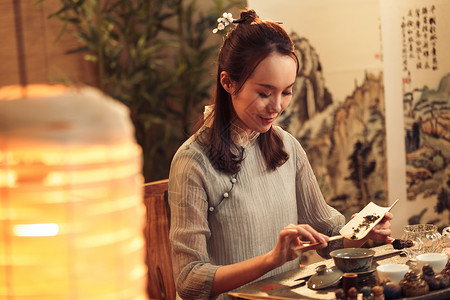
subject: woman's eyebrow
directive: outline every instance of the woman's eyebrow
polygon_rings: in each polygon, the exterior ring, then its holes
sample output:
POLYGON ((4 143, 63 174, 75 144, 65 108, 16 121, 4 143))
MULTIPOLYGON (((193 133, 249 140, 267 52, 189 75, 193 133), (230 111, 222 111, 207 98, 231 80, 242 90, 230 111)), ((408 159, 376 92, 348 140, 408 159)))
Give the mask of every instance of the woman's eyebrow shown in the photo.
MULTIPOLYGON (((262 87, 268 88, 269 89, 273 89, 273 90, 277 89, 276 87, 269 84, 266 84, 258 83, 256 84, 262 87)), ((294 82, 285 88, 284 89, 290 88, 296 83, 294 82)))

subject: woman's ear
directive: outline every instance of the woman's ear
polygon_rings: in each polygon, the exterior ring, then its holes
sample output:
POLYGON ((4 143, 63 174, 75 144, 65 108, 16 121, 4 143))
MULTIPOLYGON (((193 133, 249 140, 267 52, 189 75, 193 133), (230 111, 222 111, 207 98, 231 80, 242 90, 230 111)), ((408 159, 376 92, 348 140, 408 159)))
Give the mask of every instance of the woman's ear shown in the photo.
POLYGON ((220 81, 222 86, 228 93, 232 95, 234 91, 233 87, 233 83, 229 75, 226 71, 222 71, 220 74, 220 81))

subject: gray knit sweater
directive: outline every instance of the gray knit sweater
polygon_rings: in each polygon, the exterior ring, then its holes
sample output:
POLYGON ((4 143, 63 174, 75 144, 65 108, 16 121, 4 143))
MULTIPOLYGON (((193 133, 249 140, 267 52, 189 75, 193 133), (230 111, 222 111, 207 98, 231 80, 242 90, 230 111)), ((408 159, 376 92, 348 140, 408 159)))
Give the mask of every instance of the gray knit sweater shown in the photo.
MULTIPOLYGON (((193 136, 182 145, 173 158, 169 178, 169 201, 171 213, 170 239, 172 246, 172 258, 177 294, 184 299, 208 299, 215 272, 219 266, 236 263, 268 252, 274 248, 281 230, 289 224, 309 224, 318 231, 328 235, 336 235, 345 221, 345 217, 325 202, 304 150, 296 139, 283 129, 273 126, 283 139, 285 149, 289 154, 289 160, 274 171, 268 171, 257 141, 259 134, 254 134, 250 137, 234 132, 233 138, 243 150, 244 159, 239 172, 234 175, 227 175, 217 171, 193 136)), ((298 259, 289 262, 265 275, 261 279, 299 267, 298 259)), ((333 249, 342 247, 342 242, 336 241, 319 253, 323 256, 333 249)), ((227 299, 226 295, 221 295, 219 299, 227 299)))

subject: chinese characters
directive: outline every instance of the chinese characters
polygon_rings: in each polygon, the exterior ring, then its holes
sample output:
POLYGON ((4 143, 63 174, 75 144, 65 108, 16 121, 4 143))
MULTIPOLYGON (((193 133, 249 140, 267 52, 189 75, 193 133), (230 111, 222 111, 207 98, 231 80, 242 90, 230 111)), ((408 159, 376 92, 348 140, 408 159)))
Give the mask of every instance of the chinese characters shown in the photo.
POLYGON ((438 64, 436 46, 437 42, 436 21, 436 9, 435 5, 431 5, 413 9, 409 9, 406 15, 402 17, 401 23, 402 41, 402 66, 406 76, 402 78, 404 84, 410 83, 411 77, 410 68, 414 68, 417 70, 438 70, 438 64))

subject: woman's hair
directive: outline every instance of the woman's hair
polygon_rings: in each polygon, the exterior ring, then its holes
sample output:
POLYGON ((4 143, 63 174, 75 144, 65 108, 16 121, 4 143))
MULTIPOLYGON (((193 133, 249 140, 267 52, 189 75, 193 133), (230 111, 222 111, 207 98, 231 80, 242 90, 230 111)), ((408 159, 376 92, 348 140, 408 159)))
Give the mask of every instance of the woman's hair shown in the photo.
MULTIPOLYGON (((239 91, 261 61, 273 53, 290 56, 296 61, 298 71, 299 63, 292 40, 284 29, 276 22, 260 20, 254 10, 246 10, 241 13, 238 25, 228 33, 219 54, 216 90, 213 100, 214 107, 212 113, 208 116, 213 119, 204 121, 212 124, 206 139, 200 139, 200 143, 206 147, 209 158, 216 168, 228 174, 234 174, 238 172, 243 158, 240 154, 233 150, 234 144, 232 140, 230 127, 233 119, 237 117, 232 104, 231 96, 223 87, 220 81, 220 75, 222 71, 226 71, 233 82, 237 84, 236 94, 239 91)), ((268 169, 273 170, 285 163, 289 157, 285 149, 281 138, 272 127, 266 132, 260 134, 259 145, 268 169)))

